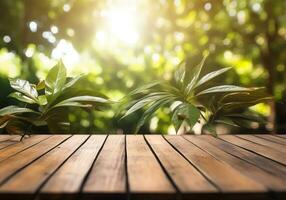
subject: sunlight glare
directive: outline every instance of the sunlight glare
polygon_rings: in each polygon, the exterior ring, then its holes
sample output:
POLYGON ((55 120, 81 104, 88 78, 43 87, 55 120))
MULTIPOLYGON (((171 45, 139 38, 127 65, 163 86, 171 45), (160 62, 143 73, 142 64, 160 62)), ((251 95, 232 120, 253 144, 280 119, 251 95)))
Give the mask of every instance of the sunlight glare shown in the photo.
POLYGON ((78 53, 73 46, 72 43, 69 42, 63 39, 61 40, 60 40, 56 47, 53 49, 52 54, 52 58, 58 60, 58 59, 62 59, 67 68, 72 68, 78 62, 79 62, 80 57, 78 53))
POLYGON ((136 14, 136 10, 133 8, 129 6, 122 6, 120 7, 115 7, 111 8, 108 10, 102 11, 102 15, 106 24, 105 30, 101 32, 100 31, 98 36, 97 34, 97 40, 98 38, 101 42, 106 39, 103 37, 103 33, 110 35, 110 37, 117 39, 123 43, 130 45, 133 45, 137 43, 139 39, 138 27, 137 26, 138 23, 136 19, 139 17, 136 14))

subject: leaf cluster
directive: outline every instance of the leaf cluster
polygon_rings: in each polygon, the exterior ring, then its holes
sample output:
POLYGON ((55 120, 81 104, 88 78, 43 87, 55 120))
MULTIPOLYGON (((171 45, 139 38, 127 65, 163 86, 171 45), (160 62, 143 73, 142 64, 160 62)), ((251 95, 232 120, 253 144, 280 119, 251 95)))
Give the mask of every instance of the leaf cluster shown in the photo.
POLYGON ((34 127, 38 127, 47 126, 51 133, 62 133, 70 131, 70 123, 68 117, 70 111, 69 108, 73 107, 85 109, 89 110, 94 109, 98 109, 112 102, 104 95, 95 91, 85 89, 76 86, 80 84, 80 80, 84 80, 84 75, 80 75, 72 78, 67 76, 66 68, 64 66, 62 62, 60 62, 50 70, 45 80, 43 80, 36 84, 31 84, 29 81, 20 79, 9 79, 11 87, 16 91, 9 95, 9 97, 18 100, 22 106, 12 105, 0 109, 0 128, 5 128, 8 133, 15 134, 25 134, 34 127))
POLYGON ((233 126, 243 126, 250 122, 263 122, 262 118, 250 112, 249 107, 259 103, 272 99, 265 91, 264 87, 244 87, 233 85, 216 84, 214 79, 230 70, 230 67, 221 69, 204 74, 202 74, 203 67, 207 56, 206 55, 197 66, 191 68, 187 66, 186 61, 182 61, 174 72, 173 80, 169 81, 156 81, 143 86, 132 91, 123 101, 123 112, 125 112, 122 118, 126 117, 141 109, 145 109, 143 114, 137 125, 135 132, 136 134, 142 125, 154 115, 157 110, 165 106, 172 107, 172 122, 177 132, 184 122, 193 130, 195 123, 202 123, 202 128, 201 133, 208 132, 216 136, 215 126, 218 124, 225 124, 233 126), (130 98, 134 100, 128 102, 130 98))

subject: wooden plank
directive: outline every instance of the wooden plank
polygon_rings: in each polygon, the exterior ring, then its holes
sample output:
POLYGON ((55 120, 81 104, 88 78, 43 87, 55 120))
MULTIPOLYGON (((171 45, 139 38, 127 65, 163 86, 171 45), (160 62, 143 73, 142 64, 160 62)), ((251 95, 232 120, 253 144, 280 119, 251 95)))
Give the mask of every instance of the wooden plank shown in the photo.
POLYGON ((0 185, 10 176, 36 159, 51 149, 59 144, 70 136, 66 135, 55 135, 39 144, 35 145, 32 147, 13 156, 6 159, 5 162, 0 162, 0 185))
POLYGON ((286 134, 273 134, 273 136, 280 137, 286 139, 286 134))
POLYGON ((285 154, 279 151, 272 149, 269 148, 265 146, 248 141, 234 136, 232 135, 221 135, 220 138, 226 141, 241 147, 249 150, 256 153, 266 157, 270 159, 274 160, 283 164, 286 165, 286 158, 285 154))
POLYGON ((6 141, 9 140, 14 140, 19 138, 20 140, 21 136, 15 135, 5 135, 7 134, 3 135, 0 134, 0 142, 6 141))
POLYGON ((261 169, 256 166, 245 161, 239 158, 232 156, 232 155, 225 152, 199 136, 185 136, 186 139, 196 145, 202 149, 203 149, 219 160, 232 166, 238 170, 242 173, 256 181, 259 182, 268 188, 269 189, 278 192, 286 191, 286 180, 280 177, 275 176, 261 169))
POLYGON ((253 164, 262 169, 278 177, 282 177, 282 178, 286 179, 286 168, 280 164, 257 154, 239 147, 237 146, 222 140, 213 137, 208 135, 203 135, 199 137, 201 138, 230 154, 246 161, 253 164))
POLYGON ((204 174, 225 193, 241 193, 244 197, 248 197, 247 195, 251 193, 262 193, 268 190, 261 184, 240 173, 241 172, 230 166, 223 163, 204 151, 199 148, 182 137, 174 136, 166 136, 166 139, 177 149, 194 165, 204 174))
POLYGON ((20 141, 20 137, 16 136, 12 137, 10 137, 10 138, 6 140, 0 141, 0 150, 5 148, 11 145, 16 144, 20 141))
POLYGON ((174 188, 151 151, 145 141, 142 135, 127 135, 126 147, 127 149, 127 171, 129 183, 129 187, 132 199, 175 199, 175 190, 174 188))
POLYGON ((191 199, 198 198, 196 199, 201 199, 205 197, 206 199, 217 197, 219 196, 218 189, 211 184, 203 175, 184 158, 160 135, 145 135, 146 139, 160 161, 162 165, 166 170, 169 175, 175 183, 182 194, 182 198, 191 199))
POLYGON ((251 135, 235 135, 238 137, 252 142, 255 143, 266 146, 270 148, 274 149, 278 151, 286 153, 286 146, 284 145, 269 141, 270 140, 266 140, 262 138, 261 138, 251 135))
POLYGON ((13 197, 14 193, 17 198, 21 195, 22 198, 29 198, 35 194, 39 188, 45 181, 55 171, 81 144, 85 142, 88 137, 87 135, 77 135, 73 136, 49 152, 41 157, 25 168, 20 171, 3 184, 0 187, 0 191, 4 196, 8 196, 13 197))
POLYGON ((126 184, 127 178, 126 180, 125 151, 125 135, 109 135, 93 167, 83 188, 83 194, 86 199, 95 199, 101 197, 105 199, 107 198, 112 199, 126 199, 126 184))
POLYGON ((61 167, 45 184, 39 193, 40 199, 67 199, 76 196, 79 192, 82 184, 95 159, 107 136, 105 135, 93 135, 64 163, 61 167))
POLYGON ((32 146, 37 144, 45 140, 50 137, 52 137, 49 135, 37 135, 33 136, 29 137, 31 138, 24 139, 21 141, 19 141, 13 145, 10 146, 6 148, 1 150, 0 153, 0 162, 14 155, 31 147, 32 146))
MULTIPOLYGON (((279 137, 278 137, 271 135, 264 135, 260 134, 258 135, 254 135, 256 136, 260 138, 261 138, 274 142, 279 144, 286 145, 286 139, 279 137)), ((285 146, 284 148, 286 148, 285 146)))

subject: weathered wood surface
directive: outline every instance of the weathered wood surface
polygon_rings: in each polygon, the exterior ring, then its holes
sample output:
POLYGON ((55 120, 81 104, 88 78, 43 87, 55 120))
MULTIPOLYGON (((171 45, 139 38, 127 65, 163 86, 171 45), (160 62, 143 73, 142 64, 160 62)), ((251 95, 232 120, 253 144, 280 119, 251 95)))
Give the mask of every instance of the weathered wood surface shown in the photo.
POLYGON ((0 199, 6 200, 11 199, 131 199, 277 199, 286 199, 286 137, 279 135, 222 135, 217 138, 205 135, 201 136, 195 136, 189 135, 181 136, 141 135, 35 135, 20 142, 18 136, 0 135, 0 199))

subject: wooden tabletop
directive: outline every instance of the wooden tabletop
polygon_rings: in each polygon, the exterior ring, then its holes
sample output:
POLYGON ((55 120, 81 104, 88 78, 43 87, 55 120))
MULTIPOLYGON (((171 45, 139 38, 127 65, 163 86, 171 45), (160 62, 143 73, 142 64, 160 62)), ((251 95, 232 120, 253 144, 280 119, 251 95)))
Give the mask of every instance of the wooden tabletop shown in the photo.
POLYGON ((19 136, 0 135, 0 200, 18 199, 149 199, 286 199, 286 136, 280 135, 222 135, 217 138, 205 135, 194 136, 126 135, 34 135, 19 142, 19 136))

